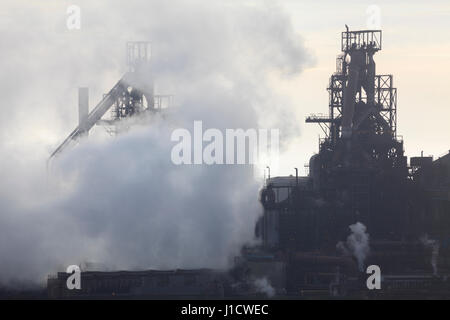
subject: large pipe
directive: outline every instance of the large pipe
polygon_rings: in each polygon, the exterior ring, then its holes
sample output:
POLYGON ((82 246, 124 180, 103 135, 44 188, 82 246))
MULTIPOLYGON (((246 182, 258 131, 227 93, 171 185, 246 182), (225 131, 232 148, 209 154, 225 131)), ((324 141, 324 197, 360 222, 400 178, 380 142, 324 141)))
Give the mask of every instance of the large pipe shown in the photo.
MULTIPOLYGON (((51 159, 53 157, 65 149, 70 143, 78 138, 84 134, 82 133, 88 132, 103 115, 112 107, 116 100, 119 96, 123 92, 125 83, 124 78, 127 76, 125 75, 122 79, 118 81, 114 87, 109 91, 97 105, 88 115, 84 124, 86 129, 83 131, 81 127, 77 126, 69 135, 55 150, 50 156, 51 159)), ((83 105, 86 105, 88 109, 88 92, 87 90, 81 94, 82 99, 79 98, 79 102, 84 101, 83 105)))
POLYGON ((298 188, 298 168, 294 168, 296 172, 296 185, 298 188))
POLYGON ((367 68, 367 75, 364 89, 365 89, 367 97, 367 103, 369 106, 373 106, 375 101, 375 80, 376 66, 375 62, 373 58, 373 52, 372 52, 368 54, 368 58, 369 60, 367 68))
POLYGON ((354 51, 351 56, 351 59, 349 67, 348 79, 347 84, 345 88, 344 95, 344 101, 342 121, 342 138, 349 138, 351 137, 354 112, 355 104, 355 97, 357 89, 361 67, 365 64, 364 53, 359 51, 354 51))
POLYGON ((87 135, 89 131, 87 124, 87 121, 89 113, 89 89, 86 87, 80 87, 78 90, 78 100, 79 122, 79 127, 81 130, 83 135, 87 135))

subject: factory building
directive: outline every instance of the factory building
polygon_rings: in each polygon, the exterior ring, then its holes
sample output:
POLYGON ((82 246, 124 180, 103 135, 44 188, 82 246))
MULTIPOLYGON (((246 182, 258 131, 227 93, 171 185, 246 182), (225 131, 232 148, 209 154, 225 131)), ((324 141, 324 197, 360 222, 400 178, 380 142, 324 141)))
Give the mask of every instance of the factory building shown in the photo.
MULTIPOLYGON (((378 297, 444 297, 449 294, 450 254, 450 153, 434 161, 429 157, 412 157, 408 165, 402 138, 397 134, 397 90, 394 85, 394 77, 389 74, 377 74, 375 57, 382 49, 382 30, 351 31, 347 28, 341 35, 341 52, 336 59, 336 70, 330 77, 328 89, 329 97, 328 116, 312 115, 306 118, 306 123, 316 123, 323 129, 324 135, 320 140, 318 153, 311 157, 307 176, 269 177, 261 189, 260 200, 265 212, 255 226, 255 234, 260 240, 260 245, 243 248, 232 269, 227 271, 198 270, 103 272, 82 272, 84 287, 80 292, 70 292, 65 289, 66 273, 59 273, 48 281, 48 294, 54 298, 86 297, 99 295, 156 296, 236 297, 256 295, 254 283, 257 279, 266 279, 278 297, 378 297), (382 271, 381 291, 369 291, 366 285, 366 268, 371 265, 377 265, 382 271)), ((158 111, 152 84, 142 82, 143 74, 150 71, 146 66, 147 52, 141 53, 143 44, 131 44, 129 51, 131 69, 89 114, 86 110, 87 100, 85 91, 80 93, 80 124, 53 154, 57 154, 100 121, 107 110, 113 110, 114 117, 108 123, 119 128, 118 121, 123 118, 158 111)))

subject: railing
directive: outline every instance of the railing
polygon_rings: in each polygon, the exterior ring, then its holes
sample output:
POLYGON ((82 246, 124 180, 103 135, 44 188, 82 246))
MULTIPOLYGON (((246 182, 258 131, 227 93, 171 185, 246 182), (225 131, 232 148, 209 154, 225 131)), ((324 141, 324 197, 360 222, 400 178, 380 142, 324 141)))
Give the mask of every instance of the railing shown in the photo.
POLYGON ((362 30, 360 31, 348 31, 342 32, 341 45, 341 51, 346 52, 351 50, 355 50, 364 49, 377 51, 382 49, 382 34, 381 30, 362 30))
POLYGON ((151 58, 151 43, 146 41, 137 41, 135 42, 127 42, 127 47, 126 51, 127 55, 127 64, 129 68, 129 71, 135 71, 138 64, 143 63, 148 63, 151 58))

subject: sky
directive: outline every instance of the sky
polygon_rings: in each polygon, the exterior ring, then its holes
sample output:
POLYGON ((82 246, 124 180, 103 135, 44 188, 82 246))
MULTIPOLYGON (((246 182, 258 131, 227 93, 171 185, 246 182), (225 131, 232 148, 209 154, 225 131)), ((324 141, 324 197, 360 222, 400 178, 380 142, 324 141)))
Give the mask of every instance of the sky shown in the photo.
MULTIPOLYGON (((377 73, 394 74, 394 84, 398 89, 398 134, 403 137, 407 156, 417 156, 422 150, 425 155, 442 156, 449 151, 450 130, 446 126, 450 115, 446 94, 450 81, 447 74, 450 70, 450 4, 446 1, 334 1, 288 0, 272 1, 252 0, 240 1, 221 1, 222 4, 255 7, 262 5, 270 6, 274 11, 282 10, 310 56, 301 73, 288 78, 277 78, 272 89, 290 99, 295 106, 274 105, 274 109, 288 109, 294 111, 298 129, 296 137, 289 140, 289 146, 283 150, 278 168, 274 168, 273 175, 288 175, 293 173, 293 167, 300 167, 300 173, 312 154, 318 150, 318 137, 323 134, 318 125, 303 123, 307 115, 314 113, 327 113, 328 95, 326 89, 329 77, 335 68, 335 58, 339 51, 340 34, 346 23, 352 29, 366 29, 369 19, 368 7, 378 6, 380 14, 380 26, 383 31, 383 50, 376 54, 377 73)), ((11 6, 5 5, 0 10, 1 23, 5 28, 24 19, 37 27, 26 31, 26 36, 14 40, 25 43, 28 36, 34 41, 44 41, 49 37, 59 38, 60 54, 64 55, 64 43, 87 43, 84 49, 81 44, 76 60, 69 54, 66 63, 73 63, 73 69, 84 66, 72 75, 64 75, 71 79, 71 87, 64 88, 73 101, 65 101, 65 106, 54 106, 58 118, 53 127, 46 126, 40 138, 47 140, 49 153, 76 124, 77 115, 76 104, 76 86, 90 86, 91 104, 99 100, 102 94, 110 88, 125 70, 123 43, 140 37, 135 33, 130 33, 129 29, 145 29, 142 21, 125 21, 124 16, 120 16, 120 2, 99 2, 94 5, 85 1, 9 1, 11 6), (107 56, 103 62, 108 70, 100 77, 89 75, 88 65, 97 62, 87 48, 94 42, 99 42, 100 55, 107 56), (82 26, 80 30, 69 31, 65 28, 66 10, 72 3, 82 8, 82 26), (45 12, 46 21, 40 20, 41 12, 45 12), (133 28, 124 27, 121 23, 130 24, 133 28), (37 30, 44 30, 44 34, 38 35, 37 30), (27 13, 19 8, 27 8, 27 13)), ((150 39, 153 43, 156 53, 163 39, 150 39)), ((193 12, 198 3, 191 1, 193 12)), ((190 1, 183 1, 189 6, 190 1)))
POLYGON ((449 103, 446 95, 450 82, 448 75, 450 71, 450 3, 446 1, 313 1, 282 1, 282 5, 290 12, 295 30, 304 38, 306 48, 312 52, 315 58, 315 65, 307 69, 299 76, 297 81, 289 83, 287 90, 298 104, 297 119, 301 125, 301 132, 286 156, 281 160, 286 162, 282 165, 282 174, 292 174, 293 169, 287 170, 286 168, 308 164, 310 154, 318 151, 318 135, 322 134, 318 124, 304 124, 304 118, 311 113, 327 113, 328 97, 326 89, 329 77, 335 69, 335 57, 340 51, 340 32, 345 30, 345 23, 353 30, 367 29, 368 9, 372 4, 380 8, 380 26, 383 32, 383 49, 375 55, 378 74, 394 74, 394 84, 398 90, 398 107, 397 134, 403 136, 406 156, 418 156, 422 150, 425 155, 432 155, 436 158, 445 154, 450 150, 450 129, 447 122, 450 117, 449 103))

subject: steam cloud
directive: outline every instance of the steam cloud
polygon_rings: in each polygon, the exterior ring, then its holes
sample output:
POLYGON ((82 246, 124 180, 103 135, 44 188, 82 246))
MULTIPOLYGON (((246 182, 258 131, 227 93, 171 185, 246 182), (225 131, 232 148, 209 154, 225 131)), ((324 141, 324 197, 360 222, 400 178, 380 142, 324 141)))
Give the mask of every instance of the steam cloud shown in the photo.
POLYGON ((438 274, 438 261, 440 245, 438 241, 437 240, 429 239, 427 233, 420 238, 421 243, 427 248, 431 249, 431 260, 430 262, 433 269, 434 276, 438 274))
POLYGON ((0 40, 4 59, 0 60, 0 72, 8 77, 2 79, 2 111, 9 116, 0 118, 0 166, 0 285, 42 284, 49 273, 65 270, 68 265, 90 261, 102 263, 112 269, 227 267, 229 258, 238 253, 241 245, 253 241, 254 224, 261 212, 257 199, 259 185, 248 168, 237 166, 174 166, 170 161, 170 132, 177 127, 189 128, 195 120, 203 120, 204 126, 218 128, 282 128, 282 143, 299 130, 290 113, 292 102, 278 95, 274 86, 276 79, 296 76, 310 61, 299 37, 293 32, 289 17, 278 7, 257 4, 247 5, 232 2, 204 1, 128 1, 126 5, 121 1, 79 1, 82 21, 81 30, 68 31, 65 25, 67 1, 37 2, 10 0, 3 4, 0 40), (90 86, 91 109, 124 73, 124 43, 131 40, 151 40, 153 45, 153 75, 159 92, 175 94, 178 107, 167 119, 155 117, 147 127, 138 125, 128 133, 106 140, 98 127, 89 139, 63 154, 54 162, 48 175, 44 166, 48 155, 76 123, 76 86, 90 86))
POLYGON ((254 285, 257 291, 265 294, 270 298, 274 296, 275 294, 275 290, 270 283, 267 278, 259 278, 254 281, 254 285))
POLYGON ((351 233, 347 238, 346 243, 340 242, 337 245, 337 249, 341 251, 344 254, 349 255, 353 255, 357 259, 359 271, 364 271, 364 262, 368 255, 370 251, 369 240, 369 235, 366 231, 366 226, 359 222, 356 223, 349 226, 351 233))

